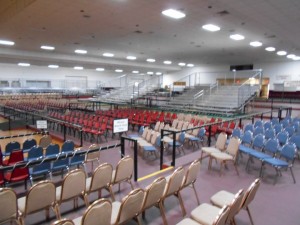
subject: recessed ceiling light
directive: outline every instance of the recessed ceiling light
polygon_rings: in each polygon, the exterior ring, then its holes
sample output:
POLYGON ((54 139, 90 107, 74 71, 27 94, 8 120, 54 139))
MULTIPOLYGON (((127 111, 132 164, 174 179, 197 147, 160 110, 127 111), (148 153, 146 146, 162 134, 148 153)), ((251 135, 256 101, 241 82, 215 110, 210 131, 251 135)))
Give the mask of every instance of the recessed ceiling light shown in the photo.
POLYGON ((205 24, 207 25, 203 25, 202 28, 209 31, 214 32, 221 30, 219 29, 221 28, 217 26, 212 24, 205 24))
POLYGON ((15 43, 13 41, 5 40, 0 40, 0 44, 2 45, 13 46, 15 43))
POLYGON ((52 46, 48 46, 44 45, 39 48, 46 50, 50 50, 50 51, 55 49, 56 48, 52 46))
POLYGON ((279 51, 278 50, 277 55, 282 56, 286 55, 288 53, 285 51, 281 51, 283 50, 279 51))
POLYGON ((187 64, 183 62, 181 62, 177 64, 180 66, 185 66, 187 64))
POLYGON ((57 65, 48 65, 49 68, 52 68, 55 69, 60 67, 57 65))
POLYGON ((194 67, 194 64, 187 64, 187 67, 194 67))
POLYGON ((103 56, 106 57, 114 57, 114 54, 112 53, 103 53, 103 56))
POLYGON ((134 56, 127 56, 126 59, 131 60, 136 60, 136 57, 134 56))
POLYGON ((149 75, 153 75, 155 73, 151 71, 150 71, 146 73, 149 75))
POLYGON ((88 52, 85 50, 81 49, 77 49, 76 48, 75 53, 80 54, 85 54, 88 52))
POLYGON ((252 47, 258 47, 262 46, 262 43, 258 41, 254 41, 249 43, 252 47))
POLYGON ((96 68, 96 71, 104 71, 106 69, 102 68, 96 68))
POLYGON ((167 60, 163 62, 165 63, 163 64, 169 64, 167 65, 172 64, 172 61, 167 60))
POLYGON ((292 59, 296 56, 294 54, 290 54, 286 56, 288 57, 286 58, 292 59))
POLYGON ((74 69, 77 70, 83 70, 83 67, 81 66, 75 66, 74 69))
POLYGON ((264 49, 267 51, 272 52, 276 50, 274 47, 268 47, 264 49))
POLYGON ((232 34, 234 35, 230 35, 230 38, 234 40, 238 40, 236 41, 241 40, 245 39, 246 38, 242 35, 238 34, 232 34))
POLYGON ((293 60, 297 61, 300 60, 300 56, 297 56, 293 57, 293 60))
POLYGON ((25 63, 21 62, 22 63, 18 63, 18 66, 29 67, 31 65, 29 63, 25 63))
POLYGON ((183 13, 177 10, 173 9, 169 9, 162 11, 162 14, 169 17, 176 19, 184 18, 186 15, 183 13))
POLYGON ((152 58, 149 58, 145 61, 150 62, 155 62, 156 60, 152 58))
POLYGON ((156 75, 162 75, 162 72, 156 72, 156 75))
POLYGON ((132 71, 132 73, 137 74, 140 72, 138 71, 132 71))
POLYGON ((121 69, 117 69, 114 71, 120 73, 124 71, 121 69))

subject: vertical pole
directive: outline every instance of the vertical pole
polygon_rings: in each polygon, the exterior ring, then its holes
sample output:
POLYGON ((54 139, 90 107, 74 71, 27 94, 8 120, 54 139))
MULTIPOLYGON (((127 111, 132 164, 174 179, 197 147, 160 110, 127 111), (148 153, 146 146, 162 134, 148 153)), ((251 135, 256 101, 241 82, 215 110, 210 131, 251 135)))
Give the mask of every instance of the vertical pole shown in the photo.
POLYGON ((137 148, 137 140, 134 140, 134 181, 137 181, 138 177, 138 173, 137 162, 138 159, 137 154, 138 156, 137 148))
POLYGON ((121 158, 123 158, 125 154, 125 141, 124 137, 121 137, 121 158))
POLYGON ((210 148, 211 144, 211 125, 209 125, 209 129, 208 130, 209 134, 208 139, 208 145, 210 148))
MULTIPOLYGON (((84 146, 83 145, 83 136, 81 127, 79 131, 80 133, 80 147, 84 146)), ((75 133, 76 135, 76 130, 75 133)))
POLYGON ((176 134, 174 131, 172 135, 173 136, 173 140, 172 153, 172 159, 171 166, 175 167, 175 162, 176 148, 176 134))
POLYGON ((164 135, 163 137, 164 133, 162 128, 161 132, 161 136, 160 151, 160 170, 164 169, 163 168, 163 147, 164 149, 163 144, 163 139, 164 135))
POLYGON ((66 127, 64 123, 61 125, 63 125, 63 129, 64 137, 64 143, 66 140, 66 127))
POLYGON ((252 124, 254 124, 254 116, 252 116, 252 124))

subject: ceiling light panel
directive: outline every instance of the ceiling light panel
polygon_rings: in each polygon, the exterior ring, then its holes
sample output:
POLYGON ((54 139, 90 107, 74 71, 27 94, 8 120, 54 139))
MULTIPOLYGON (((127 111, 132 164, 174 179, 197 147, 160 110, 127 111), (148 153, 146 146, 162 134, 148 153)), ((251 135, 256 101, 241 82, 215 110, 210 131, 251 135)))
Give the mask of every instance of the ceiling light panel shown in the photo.
POLYGON ((157 72, 154 74, 158 75, 162 75, 162 72, 157 72))
POLYGON ((136 57, 134 56, 127 56, 126 59, 129 60, 136 60, 136 57))
POLYGON ((108 53, 103 53, 103 56, 106 57, 114 57, 114 54, 113 53, 109 53, 107 52, 108 53))
POLYGON ((151 71, 148 71, 147 74, 149 75, 153 75, 155 73, 151 71))
POLYGON ((15 44, 13 41, 5 40, 0 40, 0 43, 1 45, 12 46, 15 44))
POLYGON ((297 61, 300 60, 300 56, 297 56, 293 57, 293 60, 297 61))
POLYGON ((230 35, 230 38, 237 41, 245 39, 246 38, 242 35, 238 34, 232 34, 234 35, 230 35))
POLYGON ((60 67, 57 65, 48 65, 48 68, 56 69, 60 67))
POLYGON ((183 62, 181 62, 177 64, 180 66, 185 66, 187 64, 183 62))
POLYGON ((121 69, 117 69, 114 71, 120 73, 124 71, 121 69))
POLYGON ((277 55, 282 56, 286 55, 288 53, 286 51, 280 50, 282 51, 279 51, 278 50, 277 55))
POLYGON ((194 64, 188 64, 185 66, 190 67, 194 67, 194 64))
POLYGON ((296 56, 294 54, 290 54, 286 56, 288 57, 286 58, 292 59, 296 56))
POLYGON ((258 47, 262 46, 262 43, 258 41, 254 41, 249 43, 250 45, 250 46, 254 47, 258 47))
POLYGON ((96 71, 104 71, 106 69, 102 68, 96 68, 96 71))
POLYGON ((74 69, 77 70, 82 70, 85 69, 81 66, 75 66, 74 69))
POLYGON ((202 28, 206 30, 211 32, 215 32, 220 30, 220 27, 217 26, 212 24, 205 24, 207 25, 203 25, 202 28))
POLYGON ((46 45, 42 45, 40 48, 44 50, 49 50, 50 51, 55 50, 55 47, 46 45))
POLYGON ((172 61, 167 60, 163 62, 165 63, 164 64, 170 65, 171 63, 172 65, 172 61))
POLYGON ((273 52, 277 49, 273 47, 268 47, 264 49, 267 51, 272 52, 273 52))
POLYGON ((31 65, 28 63, 21 62, 17 64, 19 65, 17 66, 29 67, 31 65))
POLYGON ((162 11, 162 14, 169 17, 176 19, 180 19, 185 17, 186 16, 183 12, 173 9, 169 9, 162 11))
POLYGON ((145 61, 153 63, 153 62, 157 61, 156 60, 152 58, 149 58, 145 61))
POLYGON ((138 71, 132 71, 132 73, 137 74, 140 72, 138 71))
POLYGON ((76 48, 75 53, 80 54, 85 54, 88 52, 85 50, 81 49, 77 49, 76 48))

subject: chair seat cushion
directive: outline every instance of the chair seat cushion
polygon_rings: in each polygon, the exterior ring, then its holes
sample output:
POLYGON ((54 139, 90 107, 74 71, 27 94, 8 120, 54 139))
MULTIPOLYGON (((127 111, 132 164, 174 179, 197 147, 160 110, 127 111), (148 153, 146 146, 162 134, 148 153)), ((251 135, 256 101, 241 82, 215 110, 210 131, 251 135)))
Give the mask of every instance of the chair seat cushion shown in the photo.
POLYGON ((21 211, 22 215, 25 211, 26 199, 25 195, 24 197, 18 198, 18 209, 21 211))
POLYGON ((112 211, 111 220, 111 224, 115 224, 116 222, 119 211, 120 210, 121 202, 115 201, 116 202, 112 202, 112 211))
POLYGON ((214 147, 202 147, 201 150, 206 153, 209 154, 215 153, 219 153, 222 152, 218 149, 214 147))
POLYGON ((277 158, 268 158, 263 161, 265 162, 272 165, 272 166, 277 167, 287 167, 289 166, 288 162, 282 160, 277 158))
POLYGON ((233 156, 226 153, 219 152, 221 153, 212 153, 211 156, 217 159, 222 160, 233 160, 233 156))
POLYGON ((217 206, 221 208, 225 205, 230 205, 235 196, 234 194, 224 190, 223 190, 221 191, 220 191, 213 195, 210 199, 210 200, 212 204, 217 206))
POLYGON ((81 216, 79 217, 78 217, 73 220, 74 224, 75 225, 81 225, 82 216, 81 216))
POLYGON ((253 149, 244 145, 240 145, 239 147, 239 151, 241 151, 243 153, 248 154, 253 151, 255 151, 253 149))
POLYGON ((262 152, 261 152, 254 150, 251 152, 249 152, 249 155, 256 158, 260 160, 263 160, 268 158, 272 158, 273 157, 269 155, 262 152))
POLYGON ((62 188, 63 187, 59 186, 57 187, 56 188, 56 200, 60 200, 60 199, 62 188))
POLYGON ((194 209, 191 213, 191 218, 203 225, 212 225, 218 215, 220 211, 220 208, 217 207, 206 203, 204 203, 194 209))
POLYGON ((199 225, 199 223, 189 218, 186 218, 182 220, 178 223, 175 225, 199 225))
POLYGON ((154 146, 150 145, 149 146, 145 146, 143 147, 144 151, 156 151, 156 148, 154 146))
POLYGON ((86 180, 86 191, 89 191, 92 179, 92 177, 88 177, 86 180))

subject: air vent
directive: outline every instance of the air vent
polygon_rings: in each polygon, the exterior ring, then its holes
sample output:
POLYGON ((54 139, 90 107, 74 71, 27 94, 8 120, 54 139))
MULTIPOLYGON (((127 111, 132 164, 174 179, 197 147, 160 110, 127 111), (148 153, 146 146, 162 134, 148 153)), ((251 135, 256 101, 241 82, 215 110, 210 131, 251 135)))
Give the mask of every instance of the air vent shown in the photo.
POLYGON ((226 10, 221 11, 217 12, 218 15, 223 16, 231 14, 226 10))

